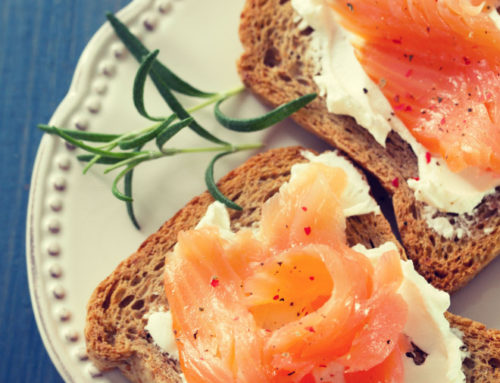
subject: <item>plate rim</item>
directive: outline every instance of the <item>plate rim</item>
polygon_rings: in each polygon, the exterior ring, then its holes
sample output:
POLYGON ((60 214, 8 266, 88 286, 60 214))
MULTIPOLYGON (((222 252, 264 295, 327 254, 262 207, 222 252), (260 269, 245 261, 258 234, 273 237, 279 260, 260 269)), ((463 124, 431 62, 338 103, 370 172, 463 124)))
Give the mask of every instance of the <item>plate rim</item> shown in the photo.
MULTIPOLYGON (((36 263, 36 258, 41 256, 41 252, 37 247, 36 221, 40 213, 36 210, 43 206, 43 201, 40 201, 40 176, 47 153, 53 149, 55 141, 47 135, 43 135, 37 150, 31 177, 26 216, 25 254, 28 285, 31 304, 37 328, 45 348, 53 364, 60 375, 65 382, 74 382, 78 380, 67 368, 49 334, 46 322, 42 314, 41 299, 39 295, 42 285, 36 263)), ((71 111, 85 95, 88 88, 80 85, 89 83, 88 79, 91 75, 87 64, 92 61, 109 40, 115 36, 109 23, 105 21, 92 36, 84 48, 77 61, 69 87, 64 97, 58 105, 49 121, 49 125, 58 125, 65 115, 71 111)), ((126 24, 129 24, 145 10, 153 4, 156 0, 133 0, 115 14, 126 24)))

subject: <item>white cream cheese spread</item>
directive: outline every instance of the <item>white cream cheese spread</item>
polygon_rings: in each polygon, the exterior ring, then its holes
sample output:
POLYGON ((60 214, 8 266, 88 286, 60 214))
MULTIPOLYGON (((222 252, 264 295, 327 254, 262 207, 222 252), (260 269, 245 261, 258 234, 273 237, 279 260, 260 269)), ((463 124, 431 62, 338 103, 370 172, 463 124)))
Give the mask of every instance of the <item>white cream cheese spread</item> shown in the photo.
MULTIPOLYGON (((405 374, 405 383, 439 382, 446 383, 452 383, 465 382, 465 376, 461 368, 463 359, 466 355, 460 350, 463 345, 461 340, 450 327, 449 323, 444 316, 444 312, 448 309, 450 302, 449 294, 436 289, 415 271, 412 261, 401 261, 404 278, 398 292, 408 304, 408 319, 403 333, 408 336, 413 344, 426 354, 425 361, 418 366, 412 358, 405 358, 404 362, 405 374)), ((373 249, 367 249, 361 245, 355 245, 353 249, 366 255, 375 265, 378 258, 387 251, 397 249, 391 241, 373 249)))
POLYGON ((163 310, 161 311, 151 313, 148 318, 148 322, 145 328, 149 333, 153 339, 156 345, 160 347, 162 351, 167 353, 174 359, 179 360, 179 356, 174 335, 172 331, 173 322, 171 312, 163 310), (169 331, 165 331, 165 329, 169 329, 169 331))
MULTIPOLYGON (((148 322, 145 328, 149 333, 153 339, 154 342, 163 352, 168 353, 169 357, 178 361, 179 359, 179 355, 175 340, 175 336, 172 328, 173 322, 171 313, 165 309, 149 314, 148 318, 148 322)), ((183 374, 182 373, 178 375, 183 383, 187 383, 183 374)))
MULTIPOLYGON (((462 219, 457 218, 453 220, 456 223, 453 225, 448 217, 439 216, 437 210, 431 206, 428 205, 423 208, 422 213, 422 218, 426 221, 427 225, 442 236, 447 239, 451 239, 455 237, 459 239, 469 234, 469 228, 467 223, 462 219)), ((485 234, 489 234, 486 231, 485 234)))
MULTIPOLYGON (((430 381, 437 381, 445 383, 465 383, 465 377, 461 369, 462 361, 465 356, 461 349, 463 344, 460 338, 453 332, 443 314, 450 305, 449 294, 438 290, 429 284, 415 270, 411 261, 401 261, 404 279, 398 291, 408 305, 408 319, 403 333, 425 354, 423 363, 416 363, 411 354, 404 358, 405 383, 418 383, 430 381)), ((319 162, 334 167, 340 167, 347 173, 349 186, 342 196, 341 202, 346 216, 379 212, 378 207, 370 195, 368 186, 360 174, 349 161, 333 152, 324 153, 318 156, 304 151, 303 155, 311 162, 319 162)), ((159 311, 150 314, 146 328, 157 345, 172 357, 178 358, 172 326, 172 318, 169 312, 159 311)), ((209 225, 218 227, 221 236, 228 239, 235 234, 231 232, 229 215, 224 205, 217 201, 209 206, 205 215, 200 221, 197 228, 209 225)), ((385 251, 398 250, 394 243, 388 242, 375 249, 367 249, 361 245, 355 245, 353 249, 367 256, 374 265, 385 251)), ((307 171, 308 162, 292 166, 291 177, 296 177, 300 172, 307 171)), ((256 235, 260 232, 256 228, 256 235)))
POLYGON ((472 212, 485 196, 494 192, 496 186, 500 186, 500 176, 476 169, 470 169, 457 173, 450 171, 443 159, 430 157, 426 149, 418 143, 401 121, 395 117, 391 106, 378 86, 369 78, 356 58, 351 42, 355 37, 339 26, 335 19, 335 14, 327 4, 327 0, 292 0, 293 7, 303 20, 304 26, 310 26, 314 29, 310 51, 317 63, 319 75, 314 78, 326 100, 327 107, 330 112, 349 115, 370 132, 377 142, 383 146, 390 131, 394 130, 409 143, 418 159, 419 178, 408 180, 408 185, 414 190, 416 199, 425 202, 441 211, 460 214, 472 212))

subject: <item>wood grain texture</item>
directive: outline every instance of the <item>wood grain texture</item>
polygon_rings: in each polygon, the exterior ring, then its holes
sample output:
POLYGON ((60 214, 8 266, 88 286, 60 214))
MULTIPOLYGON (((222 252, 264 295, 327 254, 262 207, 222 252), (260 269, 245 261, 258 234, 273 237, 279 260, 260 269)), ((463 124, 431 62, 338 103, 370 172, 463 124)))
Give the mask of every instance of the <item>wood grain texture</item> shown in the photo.
POLYGON ((2 214, 0 221, 0 321, 0 382, 62 382, 43 347, 34 319, 29 296, 25 258, 25 221, 31 173, 41 134, 36 128, 37 123, 47 122, 68 89, 77 60, 89 39, 104 21, 104 11, 116 11, 128 4, 129 0, 73 0, 69 1, 53 0, 1 0, 0 5, 0 177, 0 206, 2 214))

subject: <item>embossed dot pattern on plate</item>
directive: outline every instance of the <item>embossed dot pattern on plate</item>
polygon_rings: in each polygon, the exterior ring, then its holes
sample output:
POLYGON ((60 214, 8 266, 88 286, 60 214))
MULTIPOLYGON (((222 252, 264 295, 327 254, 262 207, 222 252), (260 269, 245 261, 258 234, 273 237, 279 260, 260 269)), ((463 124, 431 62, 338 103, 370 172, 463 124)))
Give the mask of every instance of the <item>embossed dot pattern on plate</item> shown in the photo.
MULTIPOLYGON (((70 186, 69 181, 74 173, 72 171, 75 166, 75 146, 57 138, 47 181, 43 181, 47 187, 42 217, 43 227, 41 252, 43 276, 40 277, 45 287, 53 319, 59 324, 59 340, 68 345, 72 345, 69 353, 72 359, 80 365, 84 376, 88 379, 100 379, 104 374, 89 360, 82 331, 77 323, 78 315, 71 311, 74 295, 65 284, 69 273, 65 272, 64 266, 71 255, 64 252, 61 243, 61 234, 66 218, 71 212, 64 208, 70 186)), ((124 45, 113 36, 113 40, 107 44, 106 51, 94 65, 88 90, 82 93, 83 97, 72 112, 66 127, 80 131, 91 131, 94 118, 100 118, 104 111, 105 101, 110 89, 110 83, 118 77, 120 66, 128 62, 127 58, 130 54, 124 45)), ((172 10, 172 1, 168 0, 155 1, 137 0, 130 4, 150 2, 148 8, 141 11, 129 26, 140 40, 146 33, 150 34, 157 30, 161 16, 172 10)))

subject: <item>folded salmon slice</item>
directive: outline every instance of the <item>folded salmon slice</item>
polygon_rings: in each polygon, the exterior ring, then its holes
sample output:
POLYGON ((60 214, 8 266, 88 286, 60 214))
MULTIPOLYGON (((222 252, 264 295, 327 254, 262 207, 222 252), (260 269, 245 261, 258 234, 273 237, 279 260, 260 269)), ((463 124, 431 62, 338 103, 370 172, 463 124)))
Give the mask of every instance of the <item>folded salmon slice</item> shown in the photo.
POLYGON ((188 382, 355 382, 402 382, 402 354, 406 350, 399 346, 407 314, 406 304, 397 292, 403 278, 398 254, 394 252, 385 253, 375 265, 365 256, 349 248, 345 238, 345 221, 339 201, 346 184, 346 175, 343 170, 315 164, 267 202, 263 209, 259 235, 247 230, 240 230, 232 240, 222 239, 216 226, 180 233, 175 251, 166 257, 165 290, 174 321, 174 328, 182 369, 188 382))
POLYGON ((500 174, 500 31, 488 15, 493 9, 494 1, 446 0, 328 0, 343 26, 359 38, 354 43, 356 55, 366 72, 381 89, 397 116, 406 126, 415 138, 431 152, 440 155, 454 172, 470 167, 475 167, 500 174))

